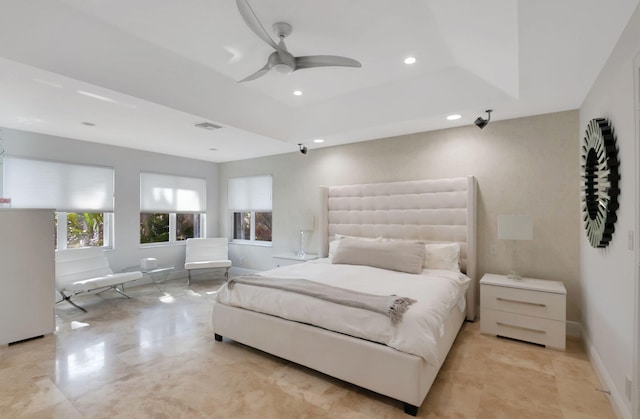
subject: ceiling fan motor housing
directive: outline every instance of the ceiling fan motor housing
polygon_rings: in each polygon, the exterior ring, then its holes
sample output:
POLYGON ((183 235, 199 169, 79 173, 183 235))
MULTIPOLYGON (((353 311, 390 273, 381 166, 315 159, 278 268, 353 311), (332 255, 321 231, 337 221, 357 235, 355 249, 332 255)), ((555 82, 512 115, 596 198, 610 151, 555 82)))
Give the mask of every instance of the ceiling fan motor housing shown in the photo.
POLYGON ((284 51, 276 51, 271 53, 268 59, 268 65, 271 70, 275 70, 280 73, 289 74, 294 71, 295 67, 295 58, 290 54, 284 51))

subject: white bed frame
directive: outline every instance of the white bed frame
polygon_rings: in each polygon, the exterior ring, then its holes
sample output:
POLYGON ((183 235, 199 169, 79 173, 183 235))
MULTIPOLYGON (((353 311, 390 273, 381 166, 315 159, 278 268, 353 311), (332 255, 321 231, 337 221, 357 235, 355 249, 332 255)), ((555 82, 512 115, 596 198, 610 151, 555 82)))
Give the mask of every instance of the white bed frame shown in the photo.
MULTIPOLYGON (((460 242, 462 270, 473 280, 467 292, 467 320, 475 320, 477 278, 476 269, 476 179, 470 176, 458 178, 322 187, 322 209, 320 217, 321 241, 321 256, 327 256, 329 240, 336 234, 370 237, 384 237, 422 240, 428 242, 460 242)), ((212 317, 214 334, 218 342, 224 336, 236 341, 403 402, 405 412, 415 416, 438 373, 440 365, 431 365, 419 357, 401 352, 387 346, 333 332, 317 327, 218 303, 214 304, 212 317)), ((465 318, 465 314, 454 307, 446 321, 444 337, 438 343, 439 358, 444 360, 465 318)))

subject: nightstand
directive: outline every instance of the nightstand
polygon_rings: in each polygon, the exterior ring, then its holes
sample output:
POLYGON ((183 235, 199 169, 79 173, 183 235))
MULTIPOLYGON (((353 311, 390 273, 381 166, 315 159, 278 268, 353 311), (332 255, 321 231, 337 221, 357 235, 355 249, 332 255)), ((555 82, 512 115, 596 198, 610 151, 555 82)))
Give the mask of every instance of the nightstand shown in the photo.
POLYGON ((305 262, 310 260, 314 260, 318 258, 318 255, 314 254, 306 254, 301 257, 294 253, 287 253, 283 254, 274 255, 273 257, 275 261, 277 267, 291 265, 305 262))
POLYGON ((566 337, 566 290, 562 282, 529 278, 518 280, 509 279, 506 275, 485 274, 480 281, 481 303, 481 333, 512 338, 538 344, 557 349, 564 350, 566 337))

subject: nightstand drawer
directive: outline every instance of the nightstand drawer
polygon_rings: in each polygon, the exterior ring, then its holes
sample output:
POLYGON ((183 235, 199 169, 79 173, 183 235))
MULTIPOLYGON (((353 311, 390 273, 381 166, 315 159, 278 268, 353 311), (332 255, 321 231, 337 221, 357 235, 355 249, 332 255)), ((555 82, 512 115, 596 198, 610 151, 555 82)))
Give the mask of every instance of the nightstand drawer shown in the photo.
POLYGON ((481 332, 487 334, 502 336, 535 343, 562 350, 565 350, 565 322, 534 317, 494 310, 481 307, 481 332))
POLYGON ((556 320, 564 322, 566 314, 566 304, 565 295, 559 294, 521 289, 489 285, 482 285, 481 300, 481 307, 487 309, 495 310, 536 317, 556 320))

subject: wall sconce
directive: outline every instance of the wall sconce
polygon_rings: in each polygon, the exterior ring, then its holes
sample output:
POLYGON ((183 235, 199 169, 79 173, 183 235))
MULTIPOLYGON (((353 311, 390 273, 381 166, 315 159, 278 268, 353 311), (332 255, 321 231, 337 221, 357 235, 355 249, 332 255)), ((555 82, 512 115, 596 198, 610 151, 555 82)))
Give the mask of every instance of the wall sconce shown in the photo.
POLYGON ((489 123, 491 115, 491 112, 493 112, 493 110, 486 110, 485 112, 488 114, 487 119, 481 118, 483 117, 478 117, 473 123, 481 129, 482 129, 489 123))
POLYGON ((511 241, 511 269, 507 277, 516 280, 520 280, 523 278, 516 272, 517 256, 517 242, 523 240, 533 240, 533 228, 531 215, 498 215, 498 239, 511 241))

